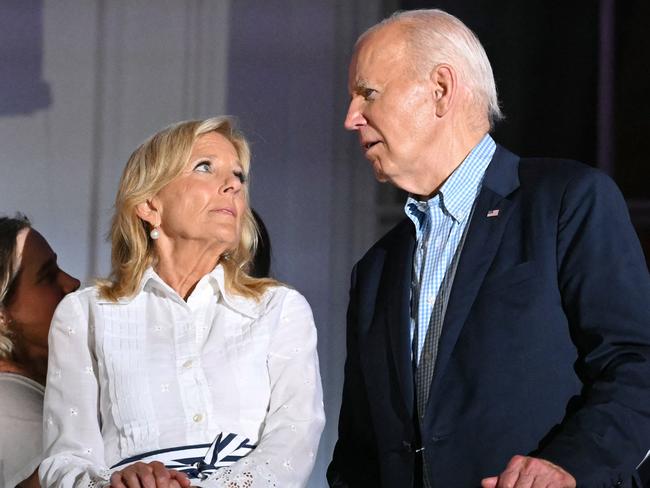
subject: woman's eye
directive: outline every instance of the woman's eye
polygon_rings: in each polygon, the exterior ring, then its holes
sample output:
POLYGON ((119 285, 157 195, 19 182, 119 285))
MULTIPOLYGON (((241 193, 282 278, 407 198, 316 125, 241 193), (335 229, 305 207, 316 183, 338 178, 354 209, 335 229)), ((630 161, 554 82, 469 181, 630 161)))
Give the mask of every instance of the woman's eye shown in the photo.
POLYGON ((201 161, 195 166, 194 171, 203 172, 210 172, 211 170, 211 163, 208 161, 201 161))
POLYGON ((51 283, 53 283, 57 281, 59 274, 60 270, 58 268, 52 272, 48 275, 48 281, 51 283))
POLYGON ((51 284, 57 281, 59 270, 57 266, 56 268, 50 269, 38 279, 39 284, 40 283, 47 284, 51 284))
POLYGON ((233 172, 234 176, 238 178, 242 184, 246 182, 246 175, 241 171, 238 170, 233 172))

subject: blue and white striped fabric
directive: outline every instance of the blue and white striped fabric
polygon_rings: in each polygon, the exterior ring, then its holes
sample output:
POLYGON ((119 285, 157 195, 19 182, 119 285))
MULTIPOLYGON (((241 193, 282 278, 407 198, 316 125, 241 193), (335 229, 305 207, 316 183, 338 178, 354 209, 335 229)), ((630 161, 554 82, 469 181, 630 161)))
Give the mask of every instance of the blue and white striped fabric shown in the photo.
MULTIPOLYGON (((440 287, 460 243, 471 214, 474 202, 479 191, 485 171, 496 149, 496 144, 487 133, 454 172, 449 177, 434 196, 426 201, 419 201, 410 196, 405 206, 405 213, 415 224, 417 242, 414 260, 411 290, 411 340, 413 345, 412 352, 414 363, 418 365, 429 327, 442 327, 443 316, 432 317, 432 311, 439 293, 447 293, 440 287)), ((446 286, 451 287, 451 282, 445 281, 446 286)))
POLYGON ((214 473, 220 468, 229 466, 248 455, 255 449, 256 445, 251 444, 249 439, 241 435, 230 433, 220 433, 211 444, 202 444, 157 450, 145 453, 125 459, 111 468, 125 467, 130 464, 137 462, 149 463, 155 461, 162 462, 166 468, 176 470, 184 473, 191 479, 203 479, 208 475, 214 473))

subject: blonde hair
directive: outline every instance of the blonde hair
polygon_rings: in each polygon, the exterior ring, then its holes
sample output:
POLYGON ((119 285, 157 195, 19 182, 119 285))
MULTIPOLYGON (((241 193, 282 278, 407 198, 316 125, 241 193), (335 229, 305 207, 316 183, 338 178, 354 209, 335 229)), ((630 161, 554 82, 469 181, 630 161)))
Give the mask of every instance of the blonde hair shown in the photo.
POLYGON ((426 74, 436 65, 444 63, 451 65, 456 69, 462 82, 468 87, 476 104, 482 109, 492 129, 495 123, 504 118, 499 105, 497 91, 492 68, 486 53, 478 38, 464 23, 454 16, 440 9, 419 9, 421 10, 400 11, 385 19, 362 34, 357 42, 358 45, 366 36, 387 25, 398 24, 405 34, 411 55, 411 62, 418 73, 426 74))
POLYGON ((11 337, 10 322, 10 318, 7 313, 6 308, 12 297, 13 288, 20 264, 17 256, 16 249, 17 237, 20 231, 31 228, 31 224, 25 216, 19 214, 14 218, 4 217, 0 217, 0 359, 10 359, 14 348, 14 345, 11 337))
POLYGON ((153 242, 149 237, 148 225, 136 215, 136 206, 152 198, 165 186, 181 174, 189 159, 193 144, 199 136, 212 132, 222 135, 235 147, 245 178, 243 189, 247 206, 242 217, 242 231, 237 247, 223 254, 219 260, 224 269, 226 287, 231 293, 259 299, 268 287, 278 283, 274 280, 266 278, 259 279, 249 276, 248 271, 258 242, 258 230, 249 205, 248 187, 250 164, 250 149, 243 135, 235 129, 233 121, 228 117, 223 116, 201 120, 194 120, 177 123, 166 128, 154 135, 134 151, 126 164, 115 200, 115 209, 110 232, 112 249, 111 260, 111 273, 108 279, 98 282, 100 296, 113 301, 135 295, 146 268, 155 265, 156 257, 153 242))

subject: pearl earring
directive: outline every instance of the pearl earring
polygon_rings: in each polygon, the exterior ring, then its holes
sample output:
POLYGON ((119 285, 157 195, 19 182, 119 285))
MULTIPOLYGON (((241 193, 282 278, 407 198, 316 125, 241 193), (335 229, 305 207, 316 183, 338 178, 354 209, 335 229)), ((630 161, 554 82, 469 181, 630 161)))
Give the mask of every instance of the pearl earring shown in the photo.
POLYGON ((151 239, 156 240, 160 237, 160 233, 158 229, 158 227, 153 227, 151 231, 150 230, 150 235, 151 239))

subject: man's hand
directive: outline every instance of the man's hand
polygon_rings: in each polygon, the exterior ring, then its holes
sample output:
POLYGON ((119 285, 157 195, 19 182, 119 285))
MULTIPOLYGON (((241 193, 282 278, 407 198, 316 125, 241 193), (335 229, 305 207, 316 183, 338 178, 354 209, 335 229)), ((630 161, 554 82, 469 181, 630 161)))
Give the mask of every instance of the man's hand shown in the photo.
POLYGON ((185 474, 174 470, 168 470, 162 463, 157 462, 146 463, 138 462, 128 466, 124 469, 113 473, 110 479, 111 484, 110 488, 190 488, 190 482, 185 474))
POLYGON ((505 469, 500 475, 483 479, 481 483, 482 488, 576 488, 576 479, 562 468, 548 461, 537 458, 517 455, 512 458, 505 469))

